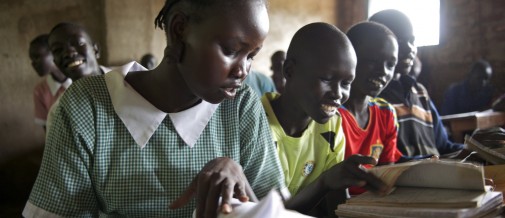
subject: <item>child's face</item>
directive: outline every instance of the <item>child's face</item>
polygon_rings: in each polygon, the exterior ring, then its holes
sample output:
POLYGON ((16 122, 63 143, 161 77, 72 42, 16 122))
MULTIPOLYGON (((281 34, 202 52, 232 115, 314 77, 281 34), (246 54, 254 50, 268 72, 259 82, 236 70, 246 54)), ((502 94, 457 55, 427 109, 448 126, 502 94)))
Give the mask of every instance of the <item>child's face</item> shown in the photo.
POLYGON ((398 60, 398 45, 395 38, 391 36, 385 36, 377 38, 373 37, 365 39, 356 49, 357 60, 356 77, 352 86, 353 92, 360 92, 364 95, 375 97, 386 87, 393 77, 396 64, 398 60))
POLYGON ((413 32, 412 26, 404 26, 399 24, 398 23, 399 27, 391 28, 389 29, 393 30, 398 40, 399 50, 398 59, 398 63, 396 67, 396 72, 402 75, 407 75, 410 71, 414 63, 415 58, 417 53, 417 48, 414 43, 415 39, 413 32))
POLYGON ((489 82, 491 78, 492 74, 492 68, 488 66, 489 67, 481 67, 471 72, 468 78, 469 84, 472 90, 479 90, 486 86, 489 82))
POLYGON ((55 65, 53 62, 53 57, 48 47, 43 45, 37 44, 31 44, 29 50, 29 58, 30 56, 32 66, 40 77, 47 75, 53 70, 57 67, 55 65))
MULTIPOLYGON (((295 60, 292 76, 288 78, 286 89, 290 88, 289 92, 294 92, 295 96, 299 96, 297 104, 314 120, 319 123, 325 123, 333 116, 337 113, 337 108, 341 106, 348 99, 352 82, 355 76, 356 64, 356 56, 352 47, 349 46, 348 49, 341 49, 333 51, 330 49, 324 52, 325 55, 321 57, 309 58, 302 60, 295 60)), ((292 64, 287 61, 286 64, 292 64)))
POLYGON ((269 28, 269 24, 268 17, 265 5, 260 1, 247 1, 246 3, 234 4, 232 9, 228 6, 220 7, 219 2, 207 9, 207 14, 200 23, 189 23, 188 29, 184 41, 184 54, 182 63, 178 65, 182 75, 193 94, 211 103, 218 103, 222 101, 226 98, 233 98, 236 92, 249 72, 253 58, 261 48, 269 28))
POLYGON ((50 48, 54 58, 54 62, 63 73, 75 81, 83 77, 94 74, 97 74, 99 70, 99 66, 97 62, 98 49, 92 42, 88 34, 81 28, 77 26, 68 25, 59 28, 52 32, 49 39, 50 48))
POLYGON ((282 93, 284 89, 285 83, 285 79, 282 73, 282 67, 286 57, 285 58, 285 53, 281 52, 283 53, 277 53, 272 56, 271 61, 272 62, 271 69, 273 72, 272 79, 276 88, 277 92, 282 93))

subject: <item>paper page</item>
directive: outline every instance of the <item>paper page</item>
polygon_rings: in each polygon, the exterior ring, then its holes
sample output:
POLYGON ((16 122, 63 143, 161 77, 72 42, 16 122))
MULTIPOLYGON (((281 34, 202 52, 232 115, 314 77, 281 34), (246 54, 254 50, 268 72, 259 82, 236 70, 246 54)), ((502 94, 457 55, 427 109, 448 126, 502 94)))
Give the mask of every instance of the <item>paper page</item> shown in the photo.
MULTIPOLYGON (((247 202, 243 203, 238 200, 233 198, 231 202, 233 210, 230 214, 224 214, 220 213, 217 218, 240 218, 244 217, 253 218, 273 218, 282 217, 303 218, 310 217, 303 214, 298 213, 298 212, 285 209, 284 205, 279 194, 273 189, 268 195, 264 197, 261 201, 257 203, 251 202, 247 202)), ((195 217, 196 209, 193 214, 193 218, 195 217)))
POLYGON ((392 187, 396 186, 409 187, 439 188, 477 190, 484 191, 483 167, 467 163, 452 162, 432 160, 423 160, 398 164, 374 167, 368 170, 385 182, 388 186, 392 187))
POLYGON ((372 193, 367 192, 352 198, 347 201, 346 204, 353 205, 386 206, 409 207, 438 208, 464 208, 479 207, 486 193, 481 191, 473 191, 450 189, 417 188, 398 187, 390 194, 386 196, 378 196, 372 193))
POLYGON ((360 212, 370 214, 374 214, 381 217, 393 216, 402 217, 479 217, 494 210, 501 205, 502 195, 498 192, 488 192, 482 201, 483 206, 476 208, 458 208, 454 209, 446 208, 425 208, 403 207, 385 207, 381 206, 359 205, 340 204, 335 212, 338 214, 351 214, 355 212, 360 212))

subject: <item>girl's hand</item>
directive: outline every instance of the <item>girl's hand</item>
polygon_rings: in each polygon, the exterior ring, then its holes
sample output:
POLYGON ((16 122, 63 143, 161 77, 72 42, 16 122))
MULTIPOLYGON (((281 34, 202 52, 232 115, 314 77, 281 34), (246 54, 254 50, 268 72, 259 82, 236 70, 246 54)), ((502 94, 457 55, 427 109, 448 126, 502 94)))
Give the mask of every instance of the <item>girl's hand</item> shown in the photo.
POLYGON ((176 209, 182 207, 188 203, 196 193, 197 200, 196 217, 216 217, 217 213, 219 197, 222 197, 221 204, 219 207, 219 211, 226 214, 230 213, 232 209, 230 202, 231 196, 238 198, 241 202, 246 202, 250 199, 256 201, 256 198, 244 174, 241 166, 231 159, 226 157, 221 157, 210 161, 207 163, 181 196, 173 202, 170 206, 171 209, 176 209))

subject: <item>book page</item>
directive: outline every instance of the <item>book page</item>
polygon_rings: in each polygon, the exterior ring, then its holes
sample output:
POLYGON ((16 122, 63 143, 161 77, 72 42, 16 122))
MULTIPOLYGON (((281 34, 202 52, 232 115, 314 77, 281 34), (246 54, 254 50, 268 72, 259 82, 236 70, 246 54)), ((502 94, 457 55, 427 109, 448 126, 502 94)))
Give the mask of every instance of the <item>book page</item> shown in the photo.
MULTIPOLYGON (((267 196, 266 196, 257 203, 251 202, 241 202, 233 197, 231 200, 231 204, 233 211, 229 214, 219 213, 218 218, 238 218, 242 217, 255 218, 280 217, 303 218, 310 217, 303 214, 298 213, 298 212, 285 209, 284 205, 278 192, 272 189, 267 196)), ((193 218, 197 217, 196 216, 196 209, 193 213, 193 218)))
POLYGON ((349 199, 345 204, 352 205, 385 206, 408 207, 437 208, 472 208, 481 206, 482 200, 486 194, 486 192, 480 191, 474 191, 450 189, 420 188, 416 188, 398 187, 390 194, 386 196, 379 196, 369 192, 364 193, 355 197, 349 199))
POLYGON ((426 208, 404 207, 389 207, 365 205, 342 204, 338 206, 337 210, 335 211, 338 215, 343 214, 351 214, 355 212, 359 212, 369 214, 374 214, 380 217, 384 216, 407 217, 480 217, 494 210, 501 205, 502 199, 502 194, 498 192, 487 192, 482 202, 482 206, 475 208, 426 208))
POLYGON ((452 162, 436 160, 423 160, 419 161, 408 162, 399 164, 380 166, 369 169, 369 171, 384 181, 389 187, 412 187, 435 188, 458 189, 473 190, 484 191, 484 179, 482 166, 466 163, 452 162))

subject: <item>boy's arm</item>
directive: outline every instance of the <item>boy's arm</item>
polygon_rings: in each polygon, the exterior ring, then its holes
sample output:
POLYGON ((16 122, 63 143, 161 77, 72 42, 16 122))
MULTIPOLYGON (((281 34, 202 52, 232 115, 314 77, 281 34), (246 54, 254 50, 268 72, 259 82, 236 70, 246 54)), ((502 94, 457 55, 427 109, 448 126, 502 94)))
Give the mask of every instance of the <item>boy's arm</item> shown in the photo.
POLYGON ((331 192, 335 193, 343 193, 347 187, 354 186, 363 186, 369 190, 383 194, 388 192, 388 188, 386 186, 380 179, 364 170, 361 165, 369 164, 376 165, 377 163, 375 158, 358 155, 354 155, 321 174, 317 179, 290 199, 285 204, 286 208, 294 210, 306 214, 315 206, 318 204, 325 195, 331 192))
POLYGON ((37 85, 34 90, 33 94, 34 108, 34 115, 35 117, 34 122, 39 125, 43 127, 45 127, 46 123, 46 119, 48 111, 48 110, 44 105, 44 104, 42 100, 42 94, 40 93, 39 86, 37 85))
POLYGON ((444 99, 440 112, 442 115, 454 114, 456 110, 455 110, 454 106, 457 104, 455 104, 455 100, 457 99, 455 88, 457 87, 454 84, 450 86, 444 95, 444 99))
POLYGON ((463 144, 456 143, 449 140, 447 133, 443 125, 437 110, 432 101, 430 101, 430 106, 433 122, 433 126, 436 146, 438 150, 441 155, 450 153, 462 150, 464 146, 463 145, 463 144))

